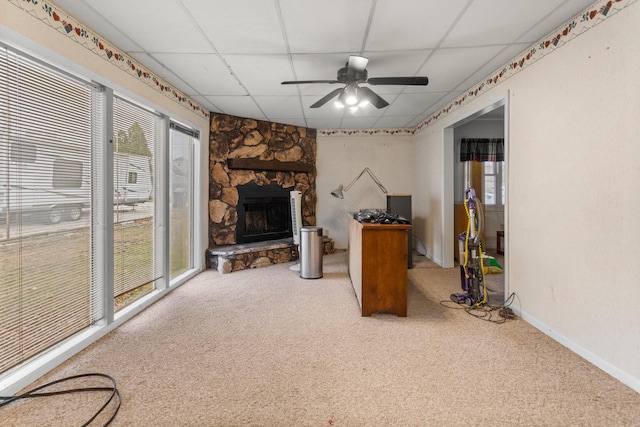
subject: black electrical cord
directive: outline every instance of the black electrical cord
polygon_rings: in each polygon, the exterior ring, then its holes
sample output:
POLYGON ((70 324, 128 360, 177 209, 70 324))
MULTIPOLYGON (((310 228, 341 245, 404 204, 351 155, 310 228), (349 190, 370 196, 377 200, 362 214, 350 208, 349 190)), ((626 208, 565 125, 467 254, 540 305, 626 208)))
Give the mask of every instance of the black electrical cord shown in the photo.
POLYGON ((515 293, 512 293, 505 302, 497 306, 488 305, 476 307, 467 307, 467 313, 481 320, 499 324, 505 323, 507 320, 516 318, 515 316, 509 307, 513 302, 515 297, 515 293), (498 312, 499 316, 498 320, 494 320, 493 315, 494 312, 498 312))
POLYGON ((104 425, 105 427, 111 424, 118 412, 122 401, 120 393, 116 386, 116 382, 111 376, 100 373, 87 373, 68 377, 56 380, 37 387, 22 394, 8 397, 0 396, 0 408, 20 400, 33 398, 46 397, 67 394, 87 392, 108 391, 112 391, 109 397, 105 402, 89 420, 82 424, 83 427, 87 426, 97 418, 115 398, 116 406, 111 416, 104 425), (91 387, 77 388, 48 392, 38 392, 57 384, 85 377, 99 377, 108 379, 112 384, 112 386, 106 387, 91 387))
MULTIPOLYGON (((424 252, 423 256, 427 257, 427 249, 425 244, 424 243, 416 234, 412 234, 413 237, 418 241, 419 241, 424 249, 424 252)), ((416 250, 418 249, 416 246, 416 250)))
POLYGON ((492 306, 488 304, 477 306, 469 306, 460 304, 450 300, 444 300, 440 301, 440 305, 452 309, 464 309, 469 314, 478 319, 498 324, 505 323, 507 320, 516 318, 510 308, 513 303, 516 296, 513 292, 505 301, 505 302, 497 306, 492 306), (493 317, 493 313, 497 311, 500 317, 497 321, 493 317))

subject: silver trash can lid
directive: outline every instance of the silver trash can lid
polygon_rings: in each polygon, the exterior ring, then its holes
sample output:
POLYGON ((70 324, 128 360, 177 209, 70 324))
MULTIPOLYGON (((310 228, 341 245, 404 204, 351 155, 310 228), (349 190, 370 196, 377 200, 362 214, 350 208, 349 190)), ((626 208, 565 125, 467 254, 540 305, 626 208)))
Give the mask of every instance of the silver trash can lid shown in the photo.
POLYGON ((313 233, 317 233, 316 232, 320 235, 321 235, 323 230, 322 227, 310 226, 304 226, 300 228, 301 232, 313 233))

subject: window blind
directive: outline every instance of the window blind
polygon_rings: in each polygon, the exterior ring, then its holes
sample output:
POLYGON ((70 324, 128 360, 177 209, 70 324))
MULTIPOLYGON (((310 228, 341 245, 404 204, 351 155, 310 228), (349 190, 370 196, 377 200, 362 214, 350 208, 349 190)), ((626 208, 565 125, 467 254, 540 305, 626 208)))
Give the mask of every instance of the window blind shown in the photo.
POLYGON ((155 236, 155 228, 158 224, 155 191, 157 180, 154 178, 159 169, 156 153, 162 145, 161 119, 158 115, 119 96, 114 96, 113 108, 114 156, 113 162, 114 190, 114 288, 116 300, 116 311, 154 290, 156 280, 162 277, 162 270, 158 261, 161 250, 155 236))
POLYGON ((99 289, 91 285, 92 261, 90 215, 92 186, 99 185, 91 180, 94 106, 101 94, 94 85, 46 65, 4 46, 0 46, 0 171, 0 373, 38 354, 89 326, 100 317, 101 310, 95 306, 99 289))

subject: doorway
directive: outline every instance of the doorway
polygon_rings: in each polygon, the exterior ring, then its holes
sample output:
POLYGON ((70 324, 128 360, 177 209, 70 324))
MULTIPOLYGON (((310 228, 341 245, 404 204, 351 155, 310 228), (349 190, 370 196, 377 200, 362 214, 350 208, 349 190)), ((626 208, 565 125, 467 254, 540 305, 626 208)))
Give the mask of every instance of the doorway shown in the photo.
POLYGON ((444 167, 443 234, 443 267, 455 268, 459 266, 458 247, 458 236, 462 231, 466 231, 467 217, 464 207, 465 191, 472 186, 476 191, 477 196, 483 204, 485 224, 482 236, 484 253, 492 258, 492 265, 498 264, 500 269, 491 268, 491 274, 487 274, 485 278, 490 291, 491 303, 502 304, 507 290, 507 283, 508 246, 507 242, 508 214, 507 180, 508 158, 508 93, 464 118, 452 123, 444 129, 443 139, 444 167), (461 140, 470 138, 481 139, 504 139, 504 162, 492 162, 460 161, 461 140))

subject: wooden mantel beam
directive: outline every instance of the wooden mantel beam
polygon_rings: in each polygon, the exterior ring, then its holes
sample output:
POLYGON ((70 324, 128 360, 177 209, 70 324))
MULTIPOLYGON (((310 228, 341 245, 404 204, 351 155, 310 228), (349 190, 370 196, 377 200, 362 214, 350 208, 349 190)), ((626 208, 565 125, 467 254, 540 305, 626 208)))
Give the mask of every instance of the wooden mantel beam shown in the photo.
POLYGON ((229 169, 255 170, 270 171, 283 171, 304 172, 308 173, 313 172, 313 165, 299 162, 283 162, 276 160, 266 160, 243 158, 228 158, 227 163, 229 169))

